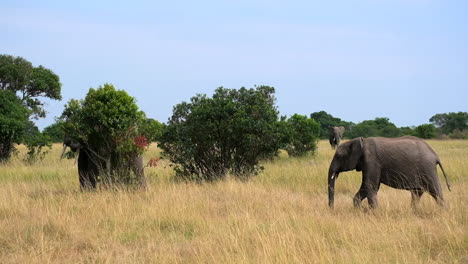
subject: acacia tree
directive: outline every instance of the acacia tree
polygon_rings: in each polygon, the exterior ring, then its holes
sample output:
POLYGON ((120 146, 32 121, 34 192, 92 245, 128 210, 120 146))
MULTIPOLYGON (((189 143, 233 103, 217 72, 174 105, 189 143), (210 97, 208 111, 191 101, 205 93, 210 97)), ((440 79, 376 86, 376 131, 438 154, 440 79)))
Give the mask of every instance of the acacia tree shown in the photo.
POLYGON ((132 180, 129 170, 131 160, 143 152, 146 146, 146 139, 142 137, 138 129, 145 118, 144 113, 138 109, 135 99, 122 90, 116 90, 112 84, 105 84, 97 89, 91 88, 84 100, 71 100, 67 103, 60 119, 63 124, 63 130, 66 136, 78 142, 89 152, 91 157, 96 164, 103 164, 100 169, 99 173, 101 178, 105 178, 107 183, 119 182, 120 183, 127 183, 132 180))
POLYGON ((6 161, 10 158, 11 154, 14 149, 13 144, 15 143, 19 143, 25 130, 26 123, 28 120, 28 111, 23 106, 20 100, 14 93, 10 91, 0 90, 0 162, 6 161))
POLYGON ((178 177, 189 180, 202 180, 211 181, 224 178, 228 173, 241 179, 246 179, 263 169, 259 164, 259 160, 271 157, 276 154, 281 145, 282 135, 278 120, 278 111, 275 105, 274 88, 267 86, 259 86, 251 89, 242 88, 238 89, 228 89, 221 87, 217 89, 211 98, 205 95, 197 95, 191 98, 190 102, 182 102, 174 107, 173 114, 164 130, 160 143, 164 155, 173 163, 178 177))
POLYGON ((468 131, 468 112, 453 112, 447 113, 437 114, 431 117, 429 121, 435 125, 439 130, 442 134, 448 134, 452 133, 456 130, 461 131, 468 131))
MULTIPOLYGON (((9 98, 11 104, 8 104, 11 109, 4 110, 5 117, 0 120, 0 126, 6 129, 1 132, 0 145, 0 160, 6 160, 11 156, 11 152, 14 150, 13 143, 20 143, 19 134, 26 134, 26 137, 20 142, 26 144, 28 148, 27 161, 31 162, 43 156, 42 147, 50 145, 50 140, 39 132, 36 126, 28 120, 31 117, 36 118, 45 117, 45 111, 43 108, 43 103, 40 98, 47 98, 57 100, 61 100, 61 85, 58 76, 50 70, 43 66, 33 67, 30 62, 21 57, 16 57, 9 55, 0 55, 0 89, 3 99, 9 98), (16 131, 21 127, 27 130, 22 132, 16 131), (27 131, 38 132, 33 135, 27 131), (18 125, 18 121, 25 122, 21 125, 18 125), (8 130, 4 127, 12 126, 8 130), (23 113, 26 113, 26 120, 24 117, 23 113), (21 106, 24 110, 18 110, 21 106), (10 132, 15 131, 14 135, 10 132)), ((7 108, 7 103, 3 103, 2 106, 7 108)))
POLYGON ((43 103, 38 99, 42 97, 57 100, 61 100, 61 84, 58 76, 52 70, 48 69, 41 65, 37 67, 32 66, 32 63, 21 57, 17 57, 4 54, 0 56, 0 90, 7 90, 16 94, 19 98, 25 107, 29 109, 32 116, 36 118, 45 117, 45 111, 43 108, 43 103))

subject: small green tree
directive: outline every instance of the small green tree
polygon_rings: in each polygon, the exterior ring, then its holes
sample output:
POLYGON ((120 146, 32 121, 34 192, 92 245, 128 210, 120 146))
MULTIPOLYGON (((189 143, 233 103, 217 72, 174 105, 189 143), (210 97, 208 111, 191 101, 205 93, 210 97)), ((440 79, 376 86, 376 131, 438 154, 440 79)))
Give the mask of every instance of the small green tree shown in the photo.
POLYGON ((130 161, 137 155, 142 153, 146 145, 146 139, 141 137, 141 134, 138 129, 145 118, 144 112, 139 111, 134 98, 130 96, 123 90, 116 90, 112 84, 105 84, 97 89, 90 89, 85 99, 81 101, 75 100, 70 100, 66 106, 60 119, 63 123, 63 130, 68 137, 72 138, 78 142, 91 153, 91 157, 96 163, 103 164, 100 169, 100 178, 105 180, 108 183, 127 183, 132 182, 132 176, 129 171, 130 161))
POLYGON ((177 176, 183 179, 190 179, 199 181, 204 180, 211 181, 224 178, 228 173, 243 180, 259 172, 262 168, 259 164, 259 160, 276 155, 281 145, 282 136, 278 120, 278 111, 275 105, 274 88, 267 86, 260 86, 250 89, 243 88, 237 89, 228 89, 221 87, 215 90, 214 95, 210 98, 205 95, 197 95, 191 98, 191 102, 182 102, 174 107, 173 113, 165 129, 159 145, 168 159, 174 164, 177 176))
POLYGON ((162 135, 164 129, 164 125, 159 122, 158 121, 151 118, 146 118, 142 123, 139 130, 141 134, 147 138, 147 142, 149 143, 159 141, 162 135))
POLYGON ((21 142, 26 146, 28 150, 23 160, 28 164, 34 164, 35 162, 43 160, 45 156, 52 147, 50 137, 40 132, 36 125, 31 121, 28 120, 25 127, 25 131, 22 138, 21 142))
MULTIPOLYGON (((4 118, 0 119, 0 126, 4 127, 3 131, 0 131, 0 161, 4 161, 8 159, 14 149, 12 143, 19 142, 25 128, 31 127, 35 127, 34 123, 28 121, 28 117, 38 118, 45 117, 45 111, 43 108, 43 102, 39 99, 44 97, 55 100, 61 100, 61 85, 58 76, 50 70, 41 65, 34 68, 30 62, 21 57, 16 57, 9 55, 0 55, 0 89, 2 100, 8 99, 10 102, 2 102, 0 108, 5 107, 4 113, 4 118), (23 117, 26 112, 26 119, 23 117), (20 111, 20 106, 24 108, 20 111)), ((29 138, 27 132, 25 136, 29 139, 22 142, 28 144, 28 152, 34 160, 42 155, 36 152, 43 153, 40 149, 49 144, 47 137, 39 136, 39 131, 29 138)))
POLYGON ((414 127, 400 127, 400 134, 406 136, 416 136, 416 132, 414 127))
POLYGON ((44 128, 42 132, 50 138, 52 142, 57 143, 63 142, 65 133, 64 134, 63 126, 63 122, 58 121, 58 122, 52 124, 44 128))
POLYGON ((415 129, 416 131, 416 135, 417 137, 427 139, 434 138, 436 134, 436 129, 434 125, 430 124, 422 124, 424 125, 420 125, 415 129))
POLYGON ((26 126, 28 119, 29 112, 23 106, 21 102, 13 92, 4 90, 0 90, 0 162, 6 161, 10 158, 12 153, 14 149, 14 144, 20 142, 26 126))
POLYGON ((468 112, 451 112, 447 113, 437 114, 431 117, 429 121, 433 124, 439 129, 440 133, 447 135, 451 133, 455 130, 463 131, 468 129, 468 112))
POLYGON ((351 138, 362 137, 397 137, 401 135, 401 131, 396 126, 396 125, 390 122, 388 118, 382 117, 384 118, 376 118, 373 120, 366 120, 358 124, 353 127, 349 134, 351 138))
POLYGON ((285 148, 290 156, 303 156, 310 153, 314 153, 317 147, 317 142, 319 138, 320 131, 320 127, 319 123, 312 118, 308 118, 302 115, 295 114, 286 121, 290 128, 290 132, 288 133, 290 137, 289 142, 285 148))
POLYGON ((310 118, 312 118, 317 122, 320 124, 320 138, 323 139, 327 139, 329 136, 328 128, 331 126, 341 126, 345 127, 345 135, 347 135, 349 131, 350 131, 354 124, 351 122, 344 121, 339 118, 333 116, 324 111, 319 111, 321 112, 315 112, 310 115, 310 118))
POLYGON ((37 118, 41 117, 45 117, 45 111, 43 108, 43 103, 39 99, 40 97, 44 97, 55 100, 61 100, 61 84, 59 78, 52 70, 48 69, 41 65, 37 67, 32 66, 32 64, 24 58, 4 54, 0 56, 0 90, 8 90, 18 95, 23 105, 30 110, 30 114, 37 118))

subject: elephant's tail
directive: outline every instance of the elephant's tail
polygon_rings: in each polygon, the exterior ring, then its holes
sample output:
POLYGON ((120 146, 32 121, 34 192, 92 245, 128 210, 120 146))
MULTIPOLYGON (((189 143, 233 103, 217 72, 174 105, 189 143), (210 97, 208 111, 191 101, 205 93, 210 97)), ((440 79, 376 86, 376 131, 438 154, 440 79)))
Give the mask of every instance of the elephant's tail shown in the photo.
POLYGON ((451 191, 450 185, 449 184, 448 179, 445 172, 443 167, 439 159, 437 162, 437 163, 440 167, 442 171, 446 181, 447 186, 449 191, 451 191))

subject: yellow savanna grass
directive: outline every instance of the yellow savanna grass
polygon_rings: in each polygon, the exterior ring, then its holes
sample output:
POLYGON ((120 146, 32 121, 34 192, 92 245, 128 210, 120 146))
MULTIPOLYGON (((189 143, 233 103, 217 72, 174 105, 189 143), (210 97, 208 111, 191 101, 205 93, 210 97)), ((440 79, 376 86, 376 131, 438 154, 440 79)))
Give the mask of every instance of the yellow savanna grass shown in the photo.
MULTIPOLYGON (((73 160, 58 160, 61 145, 56 145, 43 161, 31 166, 24 166, 19 157, 0 167, 0 263, 247 263, 468 263, 468 141, 459 140, 441 141, 429 141, 439 155, 452 185, 452 192, 448 192, 439 169, 439 174, 449 209, 440 209, 429 195, 425 194, 417 210, 410 209, 410 192, 382 187, 378 195, 380 206, 376 211, 352 209, 352 197, 360 186, 361 176, 356 172, 342 173, 336 183, 335 211, 329 210, 327 204, 327 171, 333 152, 327 142, 321 140, 316 157, 293 159, 283 155, 272 161, 266 162, 264 172, 246 183, 230 179, 212 184, 177 183, 171 180, 174 172, 163 159, 156 168, 146 168, 145 172, 149 179, 149 188, 146 192, 101 190, 96 192, 80 192, 76 166, 73 160)), ((145 155, 145 161, 160 154, 153 145, 145 155)))

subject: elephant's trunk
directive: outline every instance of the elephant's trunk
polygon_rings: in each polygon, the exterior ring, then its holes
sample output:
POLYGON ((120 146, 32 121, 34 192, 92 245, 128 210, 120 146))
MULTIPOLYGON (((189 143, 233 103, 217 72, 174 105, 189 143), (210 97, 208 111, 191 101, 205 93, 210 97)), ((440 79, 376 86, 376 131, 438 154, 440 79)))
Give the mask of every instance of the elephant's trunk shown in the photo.
POLYGON ((63 144, 63 149, 61 154, 60 159, 63 159, 67 146, 66 144, 63 144))
POLYGON ((328 183, 328 191, 329 203, 329 207, 333 209, 334 205, 334 193, 335 181, 338 174, 338 173, 333 172, 329 172, 328 183))
POLYGON ((338 177, 340 170, 335 159, 336 158, 334 158, 329 168, 328 177, 328 189, 329 203, 329 207, 333 209, 334 205, 334 191, 336 178, 338 177))

